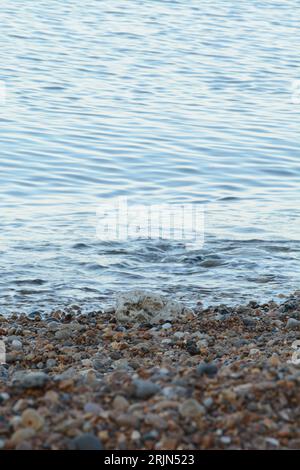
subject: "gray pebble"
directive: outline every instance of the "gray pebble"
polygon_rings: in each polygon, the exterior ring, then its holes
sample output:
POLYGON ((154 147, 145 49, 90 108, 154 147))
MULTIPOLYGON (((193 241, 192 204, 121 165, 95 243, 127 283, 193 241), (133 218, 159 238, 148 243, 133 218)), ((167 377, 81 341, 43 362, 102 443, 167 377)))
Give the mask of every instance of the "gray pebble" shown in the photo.
POLYGON ((57 361, 55 359, 51 358, 50 358, 48 359, 47 359, 46 363, 46 367, 48 368, 52 368, 56 366, 57 365, 57 361))
POLYGON ((216 375, 218 371, 218 369, 216 365, 212 363, 208 363, 202 362, 204 363, 199 364, 196 369, 197 374, 201 376, 203 375, 207 375, 208 377, 212 377, 216 375))
POLYGON ((293 318, 289 318, 286 324, 286 328, 289 329, 298 329, 300 326, 300 321, 293 318))
POLYGON ((79 436, 78 436, 71 441, 70 448, 76 450, 103 450, 103 446, 101 442, 98 437, 97 438, 94 434, 88 433, 86 433, 79 436))
POLYGON ((137 379, 133 381, 133 388, 134 386, 133 392, 133 396, 137 398, 144 399, 149 398, 158 392, 160 388, 158 385, 148 380, 137 379))
POLYGON ((19 386, 26 389, 35 388, 43 388, 46 384, 48 382, 49 378, 47 374, 43 372, 31 372, 29 373, 21 374, 16 377, 16 381, 19 386))
POLYGON ((22 350, 22 342, 20 340, 16 339, 14 339, 11 344, 12 349, 18 351, 22 350))
POLYGON ((8 377, 8 370, 5 366, 5 365, 0 364, 0 382, 3 381, 3 382, 7 381, 8 377))

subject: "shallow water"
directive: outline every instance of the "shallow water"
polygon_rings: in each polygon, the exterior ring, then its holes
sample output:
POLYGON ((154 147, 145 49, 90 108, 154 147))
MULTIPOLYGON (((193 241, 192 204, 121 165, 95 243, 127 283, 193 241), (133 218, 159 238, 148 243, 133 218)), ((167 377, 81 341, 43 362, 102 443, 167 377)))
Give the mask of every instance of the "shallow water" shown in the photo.
POLYGON ((299 21, 300 6, 298 1, 171 1, 74 1, 16 0, 0 9, 0 54, 2 90, 0 94, 0 271, 0 310, 49 308, 70 302, 101 305, 111 301, 113 292, 137 286, 167 292, 193 303, 200 299, 208 303, 245 301, 254 298, 265 299, 299 288, 300 272, 300 188, 300 94, 299 21), (96 210, 101 200, 124 195, 134 202, 201 204, 205 212, 205 245, 201 248, 173 240, 134 240, 119 242, 101 242, 96 236, 96 210), (4 82, 6 86, 6 100, 3 96, 4 82))

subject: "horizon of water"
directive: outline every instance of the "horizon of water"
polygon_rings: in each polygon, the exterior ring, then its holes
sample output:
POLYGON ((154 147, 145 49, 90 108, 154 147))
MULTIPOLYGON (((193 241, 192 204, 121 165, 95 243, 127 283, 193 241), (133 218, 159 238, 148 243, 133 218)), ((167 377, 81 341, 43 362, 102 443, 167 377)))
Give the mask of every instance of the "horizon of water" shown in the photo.
POLYGON ((158 291, 193 304, 200 300, 206 303, 236 303, 256 299, 264 301, 299 289, 300 273, 300 149, 300 112, 299 3, 295 0, 259 2, 207 1, 106 1, 17 0, 0 8, 0 150, 0 312, 46 310, 70 303, 79 303, 91 307, 111 304, 116 292, 138 287, 158 291), (96 212, 101 201, 124 195, 129 201, 142 204, 194 204, 202 206, 205 214, 204 247, 194 246, 181 240, 137 240, 102 242, 96 235, 96 212))

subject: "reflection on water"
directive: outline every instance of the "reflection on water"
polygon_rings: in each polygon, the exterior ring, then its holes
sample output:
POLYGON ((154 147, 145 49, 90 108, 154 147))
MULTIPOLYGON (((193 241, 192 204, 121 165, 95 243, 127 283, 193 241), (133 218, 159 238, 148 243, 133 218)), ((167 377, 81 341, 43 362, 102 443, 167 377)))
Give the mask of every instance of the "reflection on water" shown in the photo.
POLYGON ((294 85, 300 78, 298 3, 293 0, 261 2, 205 1, 108 1, 16 0, 0 10, 0 37, 1 81, 6 84, 7 98, 0 101, 0 271, 1 308, 20 307, 28 309, 74 301, 105 303, 111 292, 138 285, 173 293, 190 301, 236 301, 257 296, 264 298, 299 287, 300 274, 299 257, 300 110, 294 85), (206 213, 206 242, 202 251, 179 242, 141 241, 122 243, 101 243, 95 236, 95 212, 100 199, 121 195, 142 203, 182 202, 204 204, 206 213))

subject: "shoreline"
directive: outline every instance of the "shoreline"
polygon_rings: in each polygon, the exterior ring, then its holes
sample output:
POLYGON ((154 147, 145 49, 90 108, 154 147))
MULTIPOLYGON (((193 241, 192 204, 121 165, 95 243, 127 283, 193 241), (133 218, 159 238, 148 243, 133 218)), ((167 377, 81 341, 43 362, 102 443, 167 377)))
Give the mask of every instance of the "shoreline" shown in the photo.
POLYGON ((279 304, 273 301, 261 305, 251 302, 247 305, 235 306, 199 307, 195 313, 188 309, 183 317, 163 318, 154 322, 149 318, 137 321, 120 320, 114 309, 81 314, 79 306, 54 312, 50 316, 30 318, 23 315, 0 316, 0 338, 6 345, 6 364, 0 365, 0 449, 123 449, 177 450, 218 449, 300 449, 300 398, 299 394, 300 376, 296 341, 300 339, 300 295, 298 291, 279 304))

